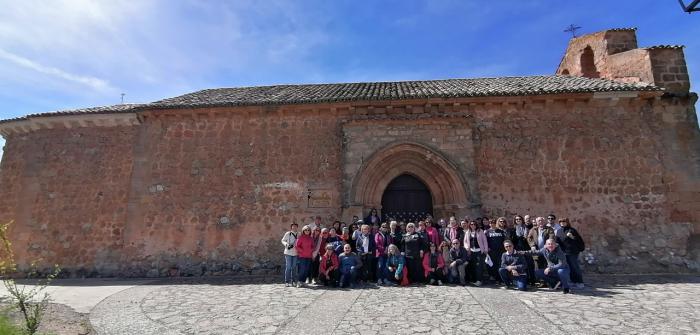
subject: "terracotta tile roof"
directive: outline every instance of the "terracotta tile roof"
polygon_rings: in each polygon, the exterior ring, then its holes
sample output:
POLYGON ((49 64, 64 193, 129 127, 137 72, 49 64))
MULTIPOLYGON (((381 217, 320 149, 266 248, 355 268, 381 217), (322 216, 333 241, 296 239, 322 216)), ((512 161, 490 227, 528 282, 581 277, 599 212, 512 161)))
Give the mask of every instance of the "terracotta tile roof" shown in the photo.
POLYGON ((27 116, 0 121, 2 123, 30 119, 28 118, 84 114, 103 114, 136 112, 140 110, 230 106, 242 106, 365 101, 437 98, 485 97, 492 96, 525 96, 566 93, 585 93, 619 91, 661 91, 662 89, 654 85, 638 83, 624 83, 603 79, 556 75, 542 76, 508 77, 414 81, 287 85, 208 89, 195 92, 146 104, 125 104, 32 114, 27 116))
POLYGON ((651 50, 660 49, 682 49, 686 47, 683 45, 655 45, 657 46, 653 46, 642 48, 645 49, 651 50))
POLYGON ((143 104, 118 104, 120 105, 115 105, 84 108, 80 109, 68 110, 55 111, 32 114, 21 117, 3 120, 0 120, 0 123, 12 122, 13 121, 28 120, 29 118, 42 117, 49 117, 73 115, 86 114, 105 114, 124 113, 135 112, 138 107, 143 106, 143 104))
POLYGON ((377 82, 297 85, 283 85, 251 87, 208 89, 154 102, 145 106, 147 108, 177 108, 200 107, 266 105, 275 104, 294 104, 382 100, 500 96, 522 96, 567 93, 579 93, 621 91, 658 91, 662 89, 649 84, 631 84, 602 79, 555 75, 544 76, 510 77, 391 82, 377 82))

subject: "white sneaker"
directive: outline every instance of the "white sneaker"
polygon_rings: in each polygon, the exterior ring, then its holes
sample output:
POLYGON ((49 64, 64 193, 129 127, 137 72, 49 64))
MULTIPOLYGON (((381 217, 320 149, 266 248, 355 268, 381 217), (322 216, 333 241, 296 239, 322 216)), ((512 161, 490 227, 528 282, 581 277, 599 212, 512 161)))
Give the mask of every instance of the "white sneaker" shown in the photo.
POLYGON ((435 280, 433 279, 431 279, 430 282, 431 285, 434 285, 435 284, 435 280))
POLYGON ((478 287, 480 287, 482 284, 482 282, 478 280, 479 281, 477 281, 473 284, 478 287))
POLYGON ((297 282, 296 286, 297 288, 301 288, 302 286, 302 282, 297 282))
POLYGON ((377 281, 377 285, 380 286, 383 284, 381 279, 378 279, 377 281))
POLYGON ((285 283, 285 287, 290 287, 290 283, 286 282, 285 283))
POLYGON ((443 285, 442 281, 440 280, 438 280, 437 283, 438 287, 439 286, 443 285))
POLYGON ((317 281, 315 279, 311 279, 313 280, 311 281, 313 285, 318 285, 317 281))

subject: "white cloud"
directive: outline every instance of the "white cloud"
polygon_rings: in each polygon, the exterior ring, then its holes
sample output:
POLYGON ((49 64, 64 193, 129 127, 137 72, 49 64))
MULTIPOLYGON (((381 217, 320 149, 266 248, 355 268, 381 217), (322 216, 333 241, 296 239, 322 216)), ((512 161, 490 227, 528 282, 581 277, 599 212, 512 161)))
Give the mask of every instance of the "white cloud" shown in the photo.
POLYGON ((59 78, 68 81, 77 83, 99 91, 114 90, 106 80, 93 77, 70 73, 57 68, 42 65, 31 60, 0 49, 0 59, 4 59, 18 65, 35 71, 41 73, 59 78))

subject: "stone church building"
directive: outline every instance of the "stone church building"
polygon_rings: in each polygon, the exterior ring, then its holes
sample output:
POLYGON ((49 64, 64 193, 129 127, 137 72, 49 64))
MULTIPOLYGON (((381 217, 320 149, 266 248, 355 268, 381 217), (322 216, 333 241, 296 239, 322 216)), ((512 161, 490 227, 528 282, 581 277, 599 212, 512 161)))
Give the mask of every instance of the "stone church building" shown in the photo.
POLYGON ((571 39, 555 75, 418 81, 295 85, 209 89, 146 104, 129 104, 36 114, 0 122, 0 132, 7 142, 0 167, 0 222, 13 221, 9 233, 21 266, 38 259, 44 267, 56 263, 74 276, 151 276, 274 273, 283 262, 280 238, 293 221, 304 225, 319 215, 324 223, 364 216, 374 207, 384 216, 407 216, 429 213, 435 217, 528 214, 568 216, 586 239, 585 264, 590 272, 698 271, 700 267, 700 134, 682 46, 638 47, 635 29, 612 29, 571 39))

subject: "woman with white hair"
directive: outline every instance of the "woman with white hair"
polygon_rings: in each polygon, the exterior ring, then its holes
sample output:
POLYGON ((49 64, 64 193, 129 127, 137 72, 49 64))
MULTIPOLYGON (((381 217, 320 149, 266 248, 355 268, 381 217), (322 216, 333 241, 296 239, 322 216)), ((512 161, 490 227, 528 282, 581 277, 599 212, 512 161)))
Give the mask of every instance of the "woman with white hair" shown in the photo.
POLYGON ((386 265, 388 270, 388 279, 390 284, 400 284, 404 278, 404 274, 405 260, 403 256, 400 252, 398 247, 391 243, 388 247, 387 257, 387 261, 386 265))

